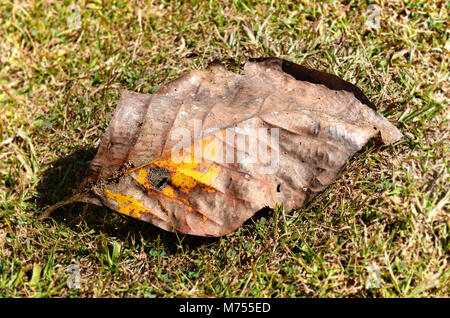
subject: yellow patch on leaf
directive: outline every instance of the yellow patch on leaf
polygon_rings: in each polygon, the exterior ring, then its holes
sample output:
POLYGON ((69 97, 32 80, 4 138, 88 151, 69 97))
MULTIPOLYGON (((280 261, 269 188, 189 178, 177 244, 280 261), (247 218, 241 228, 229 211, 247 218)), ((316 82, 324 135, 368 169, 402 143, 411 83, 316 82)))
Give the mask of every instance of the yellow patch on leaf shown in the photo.
MULTIPOLYGON (((178 157, 175 161, 170 154, 170 152, 163 158, 156 160, 150 164, 151 166, 164 167, 171 173, 171 184, 182 192, 189 193, 189 191, 198 185, 202 186, 203 189, 209 191, 213 191, 216 186, 215 181, 222 167, 212 162, 198 159, 195 155, 194 143, 192 144, 190 153, 184 154, 184 152, 182 157, 178 157)), ((201 143, 202 151, 212 142, 209 140, 202 140, 201 143)))
POLYGON ((109 198, 117 202, 119 207, 117 212, 136 218, 140 218, 142 214, 150 214, 154 217, 158 217, 155 215, 143 205, 143 203, 138 201, 132 197, 127 196, 120 193, 114 193, 104 188, 104 195, 109 198))

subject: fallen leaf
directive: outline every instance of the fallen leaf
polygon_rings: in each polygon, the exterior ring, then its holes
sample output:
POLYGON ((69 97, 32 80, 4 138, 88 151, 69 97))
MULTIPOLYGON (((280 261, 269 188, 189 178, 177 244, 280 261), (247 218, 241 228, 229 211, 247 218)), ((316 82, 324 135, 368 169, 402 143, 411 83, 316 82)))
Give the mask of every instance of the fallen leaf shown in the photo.
POLYGON ((361 149, 370 138, 379 135, 385 144, 393 143, 403 137, 398 129, 377 113, 374 106, 357 87, 333 75, 311 69, 277 58, 251 60, 245 64, 243 74, 235 74, 216 62, 203 71, 194 70, 163 86, 155 94, 142 94, 124 90, 95 157, 92 161, 86 178, 76 195, 48 209, 41 217, 46 217, 57 207, 75 201, 87 202, 105 206, 126 215, 150 222, 162 229, 200 236, 221 236, 234 231, 261 208, 283 205, 286 210, 302 207, 314 196, 330 184, 355 152, 361 149))

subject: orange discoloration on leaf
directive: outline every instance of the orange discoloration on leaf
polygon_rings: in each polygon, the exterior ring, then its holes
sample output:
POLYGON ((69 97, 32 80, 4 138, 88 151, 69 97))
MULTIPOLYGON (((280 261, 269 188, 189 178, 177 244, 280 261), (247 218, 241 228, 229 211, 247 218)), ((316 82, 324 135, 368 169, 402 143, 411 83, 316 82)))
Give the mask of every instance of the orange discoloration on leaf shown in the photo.
POLYGON ((166 196, 172 198, 177 198, 177 194, 174 192, 174 188, 187 194, 198 185, 204 190, 210 192, 215 192, 216 185, 215 181, 222 168, 222 167, 209 160, 208 161, 199 159, 195 156, 195 146, 199 147, 208 160, 218 155, 220 146, 217 141, 206 138, 191 144, 190 151, 186 153, 181 149, 178 153, 173 156, 171 150, 165 152, 164 156, 150 163, 133 170, 137 172, 137 181, 147 189, 151 193, 162 193, 166 196), (170 182, 174 187, 166 186, 160 192, 153 188, 147 178, 149 173, 146 167, 161 167, 167 169, 171 175, 170 182))
POLYGON ((148 180, 147 181, 148 171, 144 168, 142 168, 138 170, 138 176, 137 181, 141 184, 147 189, 152 189, 152 188, 148 180))
POLYGON ((205 226, 205 222, 209 219, 207 217, 203 215, 202 217, 202 221, 200 223, 201 227, 204 227, 205 226))
POLYGON ((176 192, 174 187, 170 185, 166 185, 164 188, 159 191, 153 188, 147 178, 148 176, 148 170, 145 168, 140 168, 136 171, 137 173, 137 178, 134 179, 139 183, 144 186, 147 191, 148 195, 153 195, 162 196, 166 199, 176 202, 181 205, 186 205, 190 209, 189 201, 184 198, 178 196, 176 192))
POLYGON ((177 197, 175 193, 173 188, 170 186, 166 186, 161 192, 165 195, 172 198, 176 198, 177 197))
POLYGON ((166 168, 171 174, 171 184, 182 192, 187 193, 198 185, 204 185, 207 189, 212 190, 217 186, 215 182, 218 175, 222 168, 216 164, 202 160, 195 160, 193 154, 188 154, 191 160, 173 160, 171 156, 167 156, 151 163, 150 165, 153 166, 166 168), (189 162, 182 162, 187 161, 189 162))
POLYGON ((104 194, 106 197, 116 201, 119 207, 117 212, 136 218, 140 218, 144 214, 150 214, 154 217, 158 217, 145 207, 143 203, 138 201, 132 197, 127 196, 119 193, 114 193, 104 188, 104 194))

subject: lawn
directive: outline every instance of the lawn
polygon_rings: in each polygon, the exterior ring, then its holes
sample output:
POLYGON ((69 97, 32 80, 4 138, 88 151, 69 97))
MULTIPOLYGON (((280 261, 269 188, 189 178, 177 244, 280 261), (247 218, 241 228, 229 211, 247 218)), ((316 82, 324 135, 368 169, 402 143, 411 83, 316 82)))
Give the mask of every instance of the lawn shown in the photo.
POLYGON ((450 194, 449 165, 449 22, 450 1, 376 1, 381 8, 380 28, 370 28, 367 23, 369 2, 361 1, 196 1, 77 1, 75 6, 68 1, 6 1, 0 5, 0 297, 394 297, 450 297, 449 242, 450 219, 448 210, 450 194), (303 208, 291 212, 280 208, 261 212, 237 231, 221 238, 202 238, 171 233, 104 208, 78 203, 58 209, 50 220, 40 223, 35 221, 45 207, 69 196, 81 180, 110 120, 122 88, 144 93, 153 93, 162 85, 193 69, 204 69, 213 60, 221 60, 237 73, 248 58, 275 56, 337 75, 361 88, 381 113, 403 132, 405 138, 393 145, 384 146, 375 138, 351 159, 336 181, 303 208), (70 272, 71 264, 80 270, 79 286, 73 286, 74 272, 70 272))

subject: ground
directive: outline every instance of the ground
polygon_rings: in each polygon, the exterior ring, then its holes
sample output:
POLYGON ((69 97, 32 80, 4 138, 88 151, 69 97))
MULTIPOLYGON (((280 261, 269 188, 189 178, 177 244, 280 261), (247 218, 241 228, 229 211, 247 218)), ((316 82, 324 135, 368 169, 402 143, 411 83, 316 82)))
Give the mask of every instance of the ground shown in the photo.
POLYGON ((450 43, 448 28, 450 1, 375 1, 382 9, 379 29, 367 25, 369 14, 365 1, 206 1, 76 1, 76 6, 67 1, 21 1, 1 1, 0 15, 0 297, 237 297, 450 297, 449 244, 449 84, 448 71, 450 43), (204 69, 212 60, 223 60, 237 72, 248 57, 275 56, 337 75, 361 88, 382 114, 403 132, 404 138, 394 145, 384 146, 374 139, 350 160, 338 179, 304 208, 292 211, 278 209, 261 212, 237 231, 222 238, 208 239, 169 233, 148 224, 93 205, 73 204, 59 209, 52 220, 41 223, 34 222, 45 207, 69 196, 83 176, 108 124, 122 88, 150 94, 161 85, 192 69, 204 69), (73 268, 80 270, 80 283, 76 284, 73 268))

